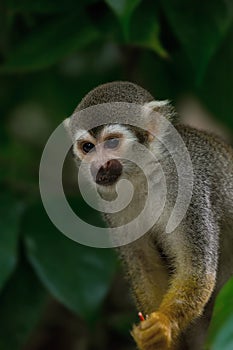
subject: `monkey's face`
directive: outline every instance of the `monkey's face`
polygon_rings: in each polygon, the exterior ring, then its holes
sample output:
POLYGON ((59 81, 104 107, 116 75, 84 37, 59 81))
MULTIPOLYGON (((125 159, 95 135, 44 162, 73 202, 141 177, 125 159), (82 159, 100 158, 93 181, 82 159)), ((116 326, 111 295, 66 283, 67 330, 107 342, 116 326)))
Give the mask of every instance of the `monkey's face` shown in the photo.
POLYGON ((98 127, 89 131, 83 130, 78 130, 75 137, 76 141, 73 147, 73 153, 84 166, 87 171, 89 170, 91 181, 94 181, 98 186, 110 189, 120 178, 135 175, 135 165, 126 159, 125 158, 126 153, 129 152, 132 147, 134 142, 137 141, 137 137, 131 129, 125 125, 115 124, 111 124, 98 127))

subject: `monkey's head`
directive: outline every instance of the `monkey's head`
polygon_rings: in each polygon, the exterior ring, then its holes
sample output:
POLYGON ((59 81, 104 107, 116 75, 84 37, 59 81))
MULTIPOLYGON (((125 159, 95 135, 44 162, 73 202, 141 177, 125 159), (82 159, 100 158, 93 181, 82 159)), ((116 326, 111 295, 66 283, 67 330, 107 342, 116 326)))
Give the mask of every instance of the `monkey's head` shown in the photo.
POLYGON ((131 178, 140 172, 138 167, 132 162, 125 158, 126 153, 131 149, 136 142, 150 149, 154 140, 154 130, 157 128, 156 121, 149 121, 147 126, 148 111, 150 109, 164 115, 168 118, 174 115, 173 110, 167 101, 155 101, 151 94, 141 87, 129 82, 119 82, 117 81, 98 86, 87 94, 79 104, 71 118, 65 120, 64 124, 73 138, 73 154, 79 164, 81 161, 89 165, 89 173, 92 179, 98 186, 104 190, 113 188, 120 178, 131 178), (143 128, 118 121, 112 117, 112 112, 109 108, 109 122, 90 129, 86 129, 79 125, 79 112, 84 110, 88 111, 88 107, 104 104, 113 104, 121 102, 141 106, 140 115, 134 116, 144 121, 147 128, 143 128))

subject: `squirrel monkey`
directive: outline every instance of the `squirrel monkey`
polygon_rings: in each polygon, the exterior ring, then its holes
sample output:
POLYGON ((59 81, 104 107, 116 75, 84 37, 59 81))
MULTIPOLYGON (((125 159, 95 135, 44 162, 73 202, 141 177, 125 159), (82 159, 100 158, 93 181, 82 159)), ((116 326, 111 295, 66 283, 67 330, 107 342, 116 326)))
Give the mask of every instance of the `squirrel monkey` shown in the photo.
MULTIPOLYGON (((140 238, 131 243, 118 248, 120 255, 123 260, 136 302, 139 311, 148 316, 132 329, 131 333, 139 350, 198 350, 202 348, 210 321, 215 298, 220 289, 233 273, 233 150, 216 136, 180 124, 173 109, 167 101, 155 101, 149 92, 131 82, 112 82, 97 87, 88 93, 79 104, 76 111, 81 111, 88 107, 111 102, 122 102, 133 103, 151 108, 171 122, 182 138, 188 150, 192 163, 194 179, 191 201, 184 218, 172 234, 165 233, 166 220, 174 204, 177 193, 177 175, 174 163, 168 153, 149 132, 134 126, 111 121, 111 110, 109 114, 109 124, 102 125, 89 130, 80 130, 75 115, 65 121, 65 126, 74 137, 73 154, 78 163, 89 156, 92 181, 97 183, 98 190, 104 197, 115 195, 115 186, 120 179, 125 177, 133 181, 134 188, 132 203, 119 213, 105 214, 105 219, 111 228, 127 222, 143 208, 145 191, 143 192, 145 179, 142 172, 129 162, 122 160, 126 148, 130 146, 130 141, 137 141, 149 150, 156 149, 160 163, 166 176, 167 196, 164 210, 156 224, 140 238), (112 156, 105 164, 101 163, 106 152, 112 156), (96 147, 100 147, 100 152, 95 152, 96 147)), ((136 118, 147 119, 147 114, 141 114, 136 118)), ((156 120, 153 120, 155 133, 161 131, 156 129, 156 120)))

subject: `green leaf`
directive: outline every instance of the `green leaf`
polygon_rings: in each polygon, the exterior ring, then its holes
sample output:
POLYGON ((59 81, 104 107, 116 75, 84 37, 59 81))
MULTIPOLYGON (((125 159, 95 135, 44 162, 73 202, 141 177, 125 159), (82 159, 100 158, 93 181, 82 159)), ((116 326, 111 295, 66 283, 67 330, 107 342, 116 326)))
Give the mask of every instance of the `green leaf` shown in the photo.
POLYGON ((210 327, 209 331, 208 340, 208 344, 211 345, 211 349, 215 350, 220 349, 231 349, 230 347, 226 347, 228 341, 231 339, 231 345, 232 344, 233 314, 233 278, 231 278, 226 284, 220 292, 218 296, 215 304, 213 316, 210 327), (231 327, 228 325, 231 324, 231 327))
POLYGON ((83 21, 77 14, 70 16, 65 16, 65 18, 58 19, 50 23, 40 27, 35 31, 30 34, 11 51, 4 65, 0 67, 0 72, 19 72, 36 70, 45 68, 57 63, 63 58, 74 51, 82 49, 94 41, 98 36, 97 31, 89 24, 83 21))
POLYGON ((165 0, 160 2, 164 8, 166 15, 175 34, 181 43, 189 58, 196 72, 196 76, 197 82, 200 82, 203 77, 208 64, 210 60, 220 45, 228 30, 232 22, 233 14, 233 1, 218 0, 214 0, 210 2, 206 1, 196 0, 189 1, 177 0, 175 1, 165 0))
MULTIPOLYGON (((111 250, 86 247, 70 240, 60 233, 52 224, 41 206, 36 206, 27 213, 23 227, 28 256, 38 275, 50 292, 61 302, 83 318, 89 321, 93 321, 97 316, 101 305, 109 289, 115 272, 116 264, 115 254, 111 250)), ((78 207, 82 209, 82 202, 78 202, 78 207)))
POLYGON ((131 17, 135 9, 139 4, 142 0, 105 0, 105 1, 110 7, 119 19, 126 42, 129 38, 129 30, 131 17))
POLYGON ((21 349, 30 333, 34 328, 39 320, 43 309, 46 293, 36 277, 28 263, 23 262, 22 261, 7 284, 0 296, 0 349, 9 350, 17 350, 21 349))
POLYGON ((8 183, 16 185, 19 189, 22 185, 22 187, 27 190, 33 187, 36 189, 38 188, 38 181, 35 177, 35 167, 37 167, 39 163, 38 156, 30 145, 16 140, 12 137, 10 142, 9 142, 0 149, 0 166, 2 167, 0 176, 0 180, 8 181, 8 183))
POLYGON ((9 195, 1 194, 0 197, 0 291, 11 274, 15 267, 17 260, 17 247, 19 235, 19 227, 21 215, 23 207, 21 203, 13 197, 9 195))
POLYGON ((232 66, 233 58, 233 24, 228 34, 223 43, 216 54, 211 61, 202 84, 199 89, 198 93, 200 97, 207 107, 219 122, 224 124, 231 130, 233 130, 233 102, 233 88, 232 90, 233 72, 232 66))
MULTIPOLYGON (((71 11, 76 8, 77 9, 77 11, 80 6, 80 2, 78 2, 75 0, 65 0, 67 1, 61 0, 38 0, 34 1, 28 0, 20 0, 22 1, 14 0, 8 0, 7 4, 8 10, 17 12, 46 13, 57 13, 65 11, 71 11)), ((88 2, 88 0, 84 1, 88 3, 88 2)), ((89 2, 93 2, 94 1, 89 1, 89 2)))
POLYGON ((130 33, 130 43, 137 46, 150 49, 157 53, 160 56, 164 58, 168 57, 168 53, 166 51, 163 47, 160 41, 160 27, 158 11, 158 6, 157 2, 151 2, 149 3, 142 3, 136 10, 132 18, 132 21, 130 33))
POLYGON ((224 349, 225 350, 232 350, 233 348, 233 314, 223 325, 220 331, 217 335, 213 345, 211 349, 214 350, 224 349))

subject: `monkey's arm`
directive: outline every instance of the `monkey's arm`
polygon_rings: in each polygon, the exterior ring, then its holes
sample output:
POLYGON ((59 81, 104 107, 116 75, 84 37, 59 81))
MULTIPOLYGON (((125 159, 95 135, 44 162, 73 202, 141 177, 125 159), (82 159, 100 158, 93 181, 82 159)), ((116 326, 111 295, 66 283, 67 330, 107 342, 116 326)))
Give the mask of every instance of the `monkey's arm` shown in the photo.
POLYGON ((163 350, 171 350, 175 349, 179 336, 193 320, 200 316, 213 291, 215 284, 217 265, 217 256, 218 228, 213 225, 207 219, 208 227, 206 227, 205 220, 208 218, 203 218, 202 222, 198 221, 194 224, 190 226, 186 223, 185 227, 180 228, 178 232, 167 234, 166 243, 170 252, 173 255, 175 272, 171 278, 168 290, 163 299, 158 310, 150 314, 148 319, 133 328, 132 334, 140 350, 154 350, 158 349, 163 350), (214 228, 216 232, 213 232, 214 228))

